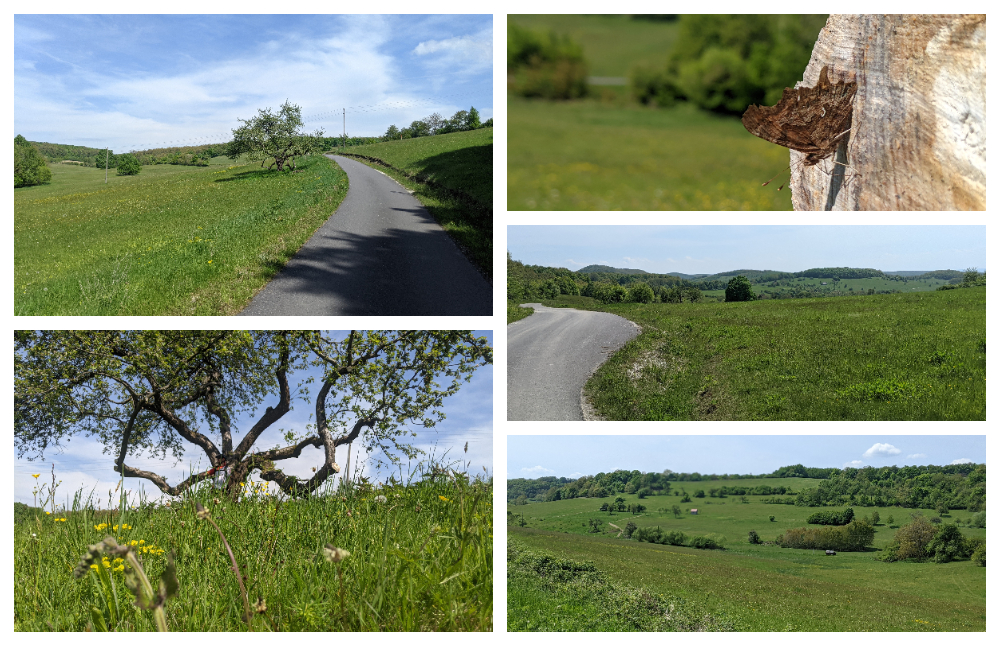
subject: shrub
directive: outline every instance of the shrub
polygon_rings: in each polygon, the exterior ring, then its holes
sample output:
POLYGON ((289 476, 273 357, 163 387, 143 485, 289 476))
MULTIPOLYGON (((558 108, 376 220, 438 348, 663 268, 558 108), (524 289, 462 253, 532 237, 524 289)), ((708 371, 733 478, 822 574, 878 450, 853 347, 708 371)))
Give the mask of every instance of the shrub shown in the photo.
POLYGON ((508 56, 507 67, 510 80, 508 84, 510 91, 524 96, 552 99, 569 99, 581 97, 587 94, 587 67, 582 55, 582 48, 567 37, 550 32, 547 36, 510 24, 508 28, 508 56))
POLYGON ((633 521, 629 521, 624 529, 624 534, 626 539, 631 538, 634 532, 636 531, 637 527, 633 521))
POLYGON ((730 302, 751 301, 757 298, 752 289, 751 283, 745 276, 739 275, 730 280, 727 285, 725 292, 725 302, 730 302))
POLYGON ((647 284, 643 282, 634 282, 628 291, 628 298, 629 302, 640 303, 649 303, 653 301, 654 297, 654 293, 651 287, 647 284))
POLYGON ((865 520, 855 520, 846 526, 811 528, 804 527, 787 530, 783 536, 779 536, 776 543, 785 548, 814 549, 828 549, 840 551, 862 551, 873 543, 875 531, 871 523, 865 520))
POLYGON ((842 512, 824 511, 812 513, 807 519, 807 523, 811 524, 830 525, 846 525, 852 521, 854 517, 854 513, 853 508, 848 508, 842 512))
POLYGON ((689 541, 689 546, 698 549, 724 549, 716 540, 706 537, 694 537, 689 541))
POLYGON ((892 542, 880 558, 889 561, 894 561, 923 558, 927 556, 927 547, 938 532, 929 521, 921 516, 916 516, 912 522, 901 527, 896 533, 892 542))
POLYGON ((21 135, 17 135, 14 140, 14 188, 36 185, 51 181, 51 172, 44 159, 37 149, 21 135))
POLYGON ((975 550, 971 556, 971 561, 975 564, 979 566, 986 567, 986 547, 984 543, 975 550))
POLYGON ((131 153, 129 153, 119 156, 118 160, 117 175, 137 175, 141 170, 141 165, 138 159, 131 153))
POLYGON ((970 521, 970 526, 977 528, 986 528, 986 512, 982 512, 972 517, 970 521))
POLYGON ((769 517, 769 521, 771 522, 775 522, 775 517, 774 515, 770 515, 769 517))
POLYGON ((750 530, 748 536, 748 542, 752 544, 759 544, 762 542, 758 534, 755 530, 750 530))

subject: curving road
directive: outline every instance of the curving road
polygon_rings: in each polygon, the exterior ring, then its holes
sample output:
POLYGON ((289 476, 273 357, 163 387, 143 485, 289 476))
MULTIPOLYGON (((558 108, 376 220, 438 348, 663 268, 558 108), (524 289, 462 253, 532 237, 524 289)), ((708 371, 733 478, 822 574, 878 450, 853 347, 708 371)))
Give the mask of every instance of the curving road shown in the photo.
POLYGON ((462 254, 447 234, 421 204, 402 186, 386 175, 356 161, 339 156, 327 155, 342 167, 348 176, 349 191, 339 208, 316 232, 277 275, 252 300, 239 315, 301 315, 324 316, 367 315, 492 315, 492 287, 462 254))
POLYGON ((634 323, 613 314, 570 309, 552 308, 532 303, 535 314, 507 326, 507 350, 508 376, 507 419, 512 421, 569 420, 584 420, 580 392, 591 374, 614 352, 640 332, 634 323))

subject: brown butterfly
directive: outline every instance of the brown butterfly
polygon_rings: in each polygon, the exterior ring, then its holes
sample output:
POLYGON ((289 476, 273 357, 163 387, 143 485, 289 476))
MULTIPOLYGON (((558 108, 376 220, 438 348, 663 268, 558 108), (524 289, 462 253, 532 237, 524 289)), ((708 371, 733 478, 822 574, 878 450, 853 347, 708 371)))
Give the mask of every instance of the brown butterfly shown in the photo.
POLYGON ((781 99, 774 107, 749 106, 742 118, 742 123, 749 132, 760 138, 805 154, 804 165, 812 166, 834 154, 843 136, 850 132, 849 122, 851 118, 853 101, 857 88, 856 82, 830 83, 828 76, 828 69, 825 65, 821 70, 817 84, 813 87, 785 88, 781 99))

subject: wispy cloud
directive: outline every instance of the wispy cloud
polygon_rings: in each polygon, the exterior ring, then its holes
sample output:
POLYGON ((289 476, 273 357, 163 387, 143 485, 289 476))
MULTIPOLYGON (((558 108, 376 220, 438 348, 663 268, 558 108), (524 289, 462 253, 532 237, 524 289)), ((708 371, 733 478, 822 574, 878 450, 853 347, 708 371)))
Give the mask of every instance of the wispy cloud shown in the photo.
POLYGON ((554 473, 554 471, 539 465, 532 467, 524 467, 520 469, 521 473, 528 477, 539 477, 554 473))
POLYGON ((874 457, 886 457, 900 454, 901 450, 890 444, 886 443, 877 443, 863 453, 863 457, 870 459, 874 457))
POLYGON ((842 468, 860 468, 866 465, 862 460, 854 460, 844 464, 842 468))
POLYGON ((950 464, 954 465, 963 464, 969 464, 974 463, 974 461, 970 459, 966 458, 960 458, 952 461, 950 464))
POLYGON ((916 454, 911 454, 906 456, 906 459, 922 459, 927 457, 927 455, 926 454, 918 453, 914 453, 916 454))

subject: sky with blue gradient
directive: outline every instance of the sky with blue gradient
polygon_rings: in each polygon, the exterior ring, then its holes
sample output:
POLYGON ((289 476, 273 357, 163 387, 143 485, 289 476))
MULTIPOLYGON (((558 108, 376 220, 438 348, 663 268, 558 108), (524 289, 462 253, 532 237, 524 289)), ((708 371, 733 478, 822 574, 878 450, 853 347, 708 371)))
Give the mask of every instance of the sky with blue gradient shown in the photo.
MULTIPOLYGON (((430 429, 415 425, 407 426, 418 436, 404 439, 426 453, 423 459, 434 456, 471 475, 493 476, 493 365, 487 365, 476 370, 470 382, 463 384, 458 393, 444 400, 445 420, 430 429), (468 453, 463 451, 468 441, 468 453)), ((108 490, 117 488, 119 477, 113 470, 114 454, 104 454, 101 442, 83 435, 76 435, 60 450, 47 450, 43 460, 15 459, 14 480, 14 501, 33 504, 33 488, 51 483, 51 464, 55 465, 56 480, 62 482, 57 491, 57 503, 64 504, 76 491, 93 492, 102 498, 102 506, 107 506, 108 490), (41 473, 37 480, 31 475, 41 473)), ((127 465, 161 474, 173 486, 189 475, 191 464, 200 461, 200 471, 210 466, 202 450, 192 447, 178 463, 168 452, 166 460, 136 455, 127 457, 127 465)), ((313 424, 314 399, 293 401, 293 409, 260 436, 254 448, 266 449, 289 444, 283 438, 284 430, 291 430, 302 436, 307 434, 306 425, 313 424)), ((361 464, 362 475, 383 480, 391 474, 407 479, 410 469, 416 470, 418 459, 411 466, 402 455, 402 474, 397 470, 376 470, 374 459, 369 459, 356 442, 351 459, 351 472, 355 473, 361 464)), ((312 477, 312 468, 323 464, 323 451, 309 446, 298 459, 284 460, 278 464, 285 473, 302 478, 312 477)), ((266 406, 276 404, 278 396, 264 400, 256 413, 233 417, 234 445, 244 436, 241 430, 249 429, 266 406)), ((159 499, 162 493, 151 483, 137 477, 125 480, 126 489, 133 492, 142 489, 148 499, 159 499)), ((309 375, 321 377, 321 371, 306 370, 289 374, 289 383, 293 386, 309 375)), ((338 448, 337 462, 343 468, 347 465, 345 448, 338 448)), ((476 336, 485 336, 493 346, 493 331, 476 331, 476 336)), ((442 387, 449 382, 443 377, 437 380, 442 387)), ((315 397, 316 387, 310 390, 315 397)), ((218 437, 211 437, 218 445, 218 437)))
POLYGON ((444 118, 475 105, 483 121, 493 116, 493 18, 489 15, 340 16, 330 15, 14 15, 14 130, 29 140, 112 149, 116 151, 228 141, 231 131, 262 108, 277 109, 286 99, 301 106, 307 132, 322 127, 328 136, 342 134, 342 108, 347 108, 347 133, 356 136, 378 136, 392 124, 402 127, 438 111, 444 118))
POLYGON ((564 435, 510 435, 507 439, 507 478, 536 478, 547 476, 576 478, 619 469, 658 473, 668 469, 675 472, 710 474, 768 474, 781 467, 799 464, 807 467, 836 468, 873 466, 942 465, 965 462, 986 463, 986 435, 805 435, 736 435, 724 436, 702 435, 644 435, 640 436, 564 435))
POLYGON ((875 268, 884 271, 928 271, 944 269, 964 270, 970 267, 986 270, 986 227, 969 225, 862 225, 746 226, 716 225, 690 226, 566 226, 508 226, 507 247, 513 258, 525 264, 567 268, 574 271, 592 264, 643 270, 650 273, 714 274, 739 269, 752 269, 794 272, 823 267, 875 268))

